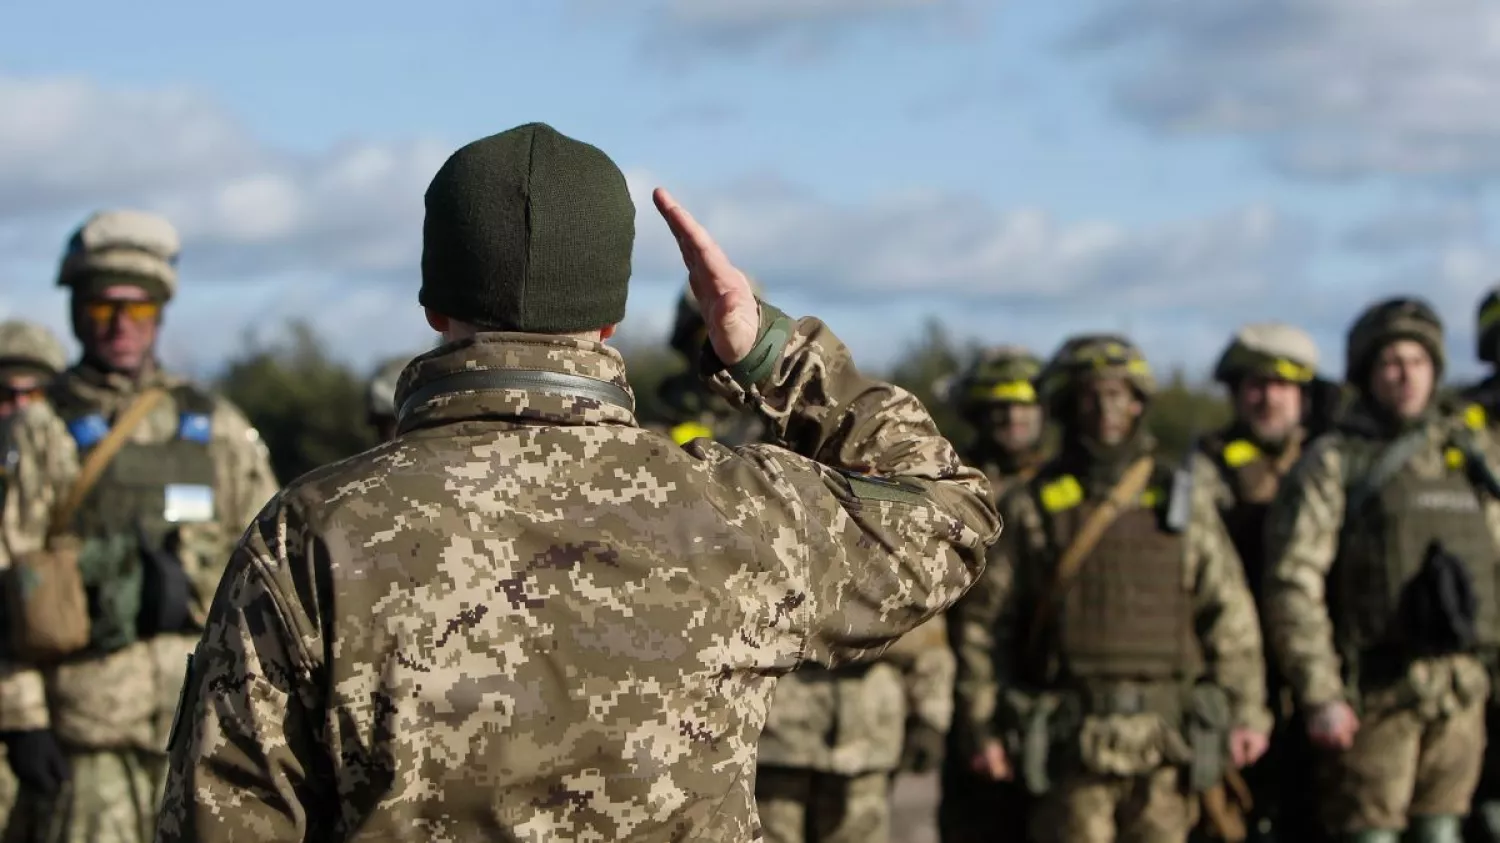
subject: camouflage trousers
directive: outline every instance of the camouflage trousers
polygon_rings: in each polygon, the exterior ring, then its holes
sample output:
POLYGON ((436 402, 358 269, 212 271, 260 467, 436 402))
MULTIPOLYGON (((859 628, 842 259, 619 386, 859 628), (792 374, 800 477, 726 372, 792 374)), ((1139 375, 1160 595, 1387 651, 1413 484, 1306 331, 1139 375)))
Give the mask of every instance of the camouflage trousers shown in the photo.
POLYGON ((886 843, 890 836, 890 773, 877 771, 850 777, 800 769, 761 767, 757 770, 756 801, 765 843, 886 843))
POLYGON ((944 761, 941 778, 941 793, 938 814, 939 837, 942 843, 995 843, 1014 839, 1018 829, 1024 828, 1029 796, 1021 785, 1014 782, 995 782, 979 777, 968 770, 958 752, 952 750, 944 761))
POLYGON ((1163 767, 1145 775, 1125 777, 1077 774, 1063 778, 1048 792, 1037 799, 1029 824, 1029 839, 1038 843, 1185 843, 1197 820, 1198 810, 1197 799, 1183 792, 1177 767, 1163 767))
POLYGON ((1336 833, 1370 830, 1404 830, 1411 816, 1431 815, 1462 816, 1469 812, 1471 799, 1480 778, 1485 746, 1484 703, 1475 702, 1440 720, 1428 720, 1409 708, 1390 708, 1365 712, 1352 748, 1345 752, 1322 752, 1318 761, 1317 778, 1325 827, 1336 833))
POLYGON ((151 843, 155 835, 156 816, 165 782, 166 758, 158 754, 126 750, 125 751, 70 752, 71 778, 57 797, 49 799, 21 792, 6 832, 4 843, 151 843))
MULTIPOLYGON (((1464 828, 1464 839, 1473 843, 1500 843, 1500 740, 1489 739, 1487 743, 1482 776, 1473 798, 1472 812, 1464 828)), ((1487 708, 1486 721, 1486 736, 1500 735, 1500 701, 1492 698, 1487 708)))
POLYGON ((19 786, 10 767, 3 748, 0 748, 0 829, 6 828, 16 800, 19 786))

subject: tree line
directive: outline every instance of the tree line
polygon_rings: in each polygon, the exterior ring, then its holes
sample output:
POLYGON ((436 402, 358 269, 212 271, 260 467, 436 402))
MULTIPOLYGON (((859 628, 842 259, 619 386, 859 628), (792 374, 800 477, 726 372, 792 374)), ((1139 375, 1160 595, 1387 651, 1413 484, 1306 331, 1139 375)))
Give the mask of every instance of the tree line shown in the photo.
MULTIPOLYGON (((280 338, 267 342, 249 338, 216 379, 215 387, 244 411, 267 443, 276 475, 283 484, 310 470, 374 446, 377 439, 365 420, 365 383, 370 373, 341 362, 308 323, 294 320, 280 338)), ((902 350, 888 371, 876 373, 906 388, 921 399, 947 437, 963 446, 974 433, 936 390, 940 382, 961 372, 979 351, 976 344, 959 342, 936 320, 902 350)), ((1167 452, 1180 455, 1194 436, 1222 425, 1230 414, 1221 389, 1188 383, 1181 371, 1168 374, 1149 410, 1148 424, 1167 452)), ((638 416, 643 420, 659 419, 664 413, 656 391, 662 381, 685 368, 685 362, 665 345, 626 341, 616 346, 627 361, 628 375, 636 395, 638 416)))

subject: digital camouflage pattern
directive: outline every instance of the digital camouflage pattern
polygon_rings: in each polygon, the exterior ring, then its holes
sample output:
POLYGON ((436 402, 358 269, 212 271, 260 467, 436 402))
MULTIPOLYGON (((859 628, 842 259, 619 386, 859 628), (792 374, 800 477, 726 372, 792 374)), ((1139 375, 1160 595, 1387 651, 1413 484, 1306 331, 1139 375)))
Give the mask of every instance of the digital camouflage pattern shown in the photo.
MULTIPOLYGON (((991 550, 985 573, 957 608, 959 654, 955 721, 956 743, 969 759, 993 740, 1014 750, 1024 709, 1064 689, 1032 686, 1017 658, 1042 590, 1050 583, 1058 551, 1051 548, 1033 483, 1013 489, 1001 502, 1001 516, 1008 529, 991 550)), ((1264 733, 1270 731, 1270 713, 1265 709, 1264 664, 1257 614, 1238 557, 1220 519, 1211 488, 1213 467, 1199 455, 1191 463, 1194 480, 1190 519, 1185 531, 1182 583, 1193 603, 1207 679, 1225 690, 1229 695, 1232 725, 1264 733)), ((1147 803, 1129 795, 1189 760, 1182 734, 1157 713, 1086 715, 1063 757, 1073 758, 1077 768, 1053 780, 1054 787, 1038 799, 1033 810, 1057 823, 1067 815, 1066 828, 1089 823, 1103 793, 1114 794, 1109 815, 1118 817, 1147 803)), ((1118 476, 1093 477, 1084 493, 1091 497, 1106 495, 1118 476)), ((1187 797, 1177 790, 1182 803, 1175 815, 1188 819, 1187 797)))
MULTIPOLYGON (((767 445, 732 448, 701 439, 681 448, 636 426, 632 410, 578 395, 512 390, 447 393, 423 402, 404 418, 399 439, 301 479, 267 506, 232 557, 187 683, 158 841, 395 840, 753 840, 759 835, 752 798, 754 748, 778 676, 808 662, 832 666, 880 656, 892 640, 946 608, 970 585, 1000 527, 982 475, 964 467, 914 396, 859 375, 842 344, 816 319, 802 319, 771 376, 745 391, 719 373, 715 389, 758 411, 784 442, 825 464, 767 445), (859 471, 900 479, 867 481, 859 471)), ((524 369, 571 374, 628 388, 620 355, 598 342, 488 333, 421 356, 403 378, 401 396, 458 371, 524 369)))
MULTIPOLYGON (((1271 507, 1267 529, 1266 632, 1279 667, 1299 704, 1306 708, 1352 699, 1364 708, 1354 750, 1333 757, 1324 780, 1340 779, 1339 798, 1326 800, 1325 821, 1336 830, 1405 827, 1414 792, 1447 793, 1440 800, 1462 815, 1475 785, 1485 741, 1481 718, 1474 717, 1488 694, 1487 670, 1474 656, 1458 655, 1415 660, 1407 667, 1395 681, 1373 698, 1345 685, 1345 667, 1339 654, 1341 632, 1335 629, 1328 606, 1328 578, 1337 557, 1346 514, 1346 434, 1336 431, 1318 439, 1294 468, 1271 507), (1408 721, 1412 715, 1433 730, 1459 730, 1460 735, 1443 743, 1464 752, 1447 754, 1444 763, 1429 763, 1430 737, 1417 738, 1411 729, 1379 727, 1384 720, 1408 721), (1392 782, 1412 783, 1400 800, 1391 800, 1392 782), (1362 782, 1360 799, 1350 795, 1348 782, 1362 782), (1410 739, 1399 747, 1388 742, 1399 733, 1410 739)), ((1423 423, 1427 440, 1406 465, 1418 478, 1438 478, 1450 471, 1448 442, 1465 421, 1462 414, 1435 413, 1423 423)), ((1484 524, 1500 542, 1500 501, 1483 496, 1484 524)), ((1500 465, 1494 441, 1486 435, 1474 438, 1490 465, 1500 465)))
MULTIPOLYGON (((92 798, 94 792, 124 788, 116 782, 89 782, 88 769, 115 769, 106 761, 86 761, 91 753, 142 752, 149 762, 125 764, 134 770, 149 770, 155 757, 156 786, 160 784, 168 733, 187 657, 197 642, 193 634, 161 636, 134 644, 103 657, 73 660, 45 669, 13 662, 5 665, 0 688, 0 731, 50 729, 74 756, 75 793, 92 798)), ((264 443, 242 415, 227 402, 216 399, 209 448, 215 475, 215 520, 182 526, 182 560, 196 587, 194 617, 202 623, 231 546, 276 489, 264 443)), ((10 440, 15 463, 0 519, 0 565, 42 546, 52 510, 66 494, 79 470, 78 450, 67 428, 48 402, 31 403, 11 420, 10 440)), ((122 410, 143 388, 177 386, 184 381, 157 370, 136 382, 80 364, 66 371, 51 388, 88 400, 109 418, 122 410)), ((168 442, 178 434, 179 412, 170 396, 158 404, 130 437, 134 443, 168 442)), ((140 840, 139 835, 109 836, 84 827, 88 807, 78 802, 69 811, 77 821, 56 840, 140 840)), ((139 792, 145 780, 135 780, 126 789, 139 792)))

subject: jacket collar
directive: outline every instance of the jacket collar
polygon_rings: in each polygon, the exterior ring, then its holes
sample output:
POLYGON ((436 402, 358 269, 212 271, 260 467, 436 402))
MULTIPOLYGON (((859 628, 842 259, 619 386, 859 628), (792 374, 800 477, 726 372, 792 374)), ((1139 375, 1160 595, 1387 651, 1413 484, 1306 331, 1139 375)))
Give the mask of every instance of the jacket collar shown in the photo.
POLYGON ((598 342, 534 334, 495 331, 445 345, 415 358, 400 375, 396 395, 399 431, 472 420, 501 419, 557 425, 636 425, 634 396, 626 377, 624 361, 616 350, 598 342))

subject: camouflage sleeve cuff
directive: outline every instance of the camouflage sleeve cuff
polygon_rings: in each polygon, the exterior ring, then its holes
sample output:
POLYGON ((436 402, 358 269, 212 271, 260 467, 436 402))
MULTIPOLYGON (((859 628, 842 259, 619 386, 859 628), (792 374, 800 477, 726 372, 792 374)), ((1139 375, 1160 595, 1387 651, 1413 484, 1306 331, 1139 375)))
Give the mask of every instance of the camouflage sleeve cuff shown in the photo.
POLYGON ((784 312, 758 299, 760 310, 760 321, 756 343, 743 359, 732 365, 726 366, 720 359, 709 341, 705 340, 700 356, 699 369, 701 377, 707 379, 723 372, 742 388, 747 390, 773 373, 790 339, 794 323, 784 312))
POLYGON ((1234 725, 1239 728, 1246 729, 1262 734, 1269 734, 1272 730, 1274 723, 1274 719, 1269 709, 1260 705, 1240 705, 1237 710, 1234 720, 1234 725))
POLYGON ((1297 698, 1299 705, 1304 708, 1311 708, 1332 703, 1347 701, 1347 694, 1342 682, 1335 675, 1310 681, 1302 688, 1298 689, 1297 698))

